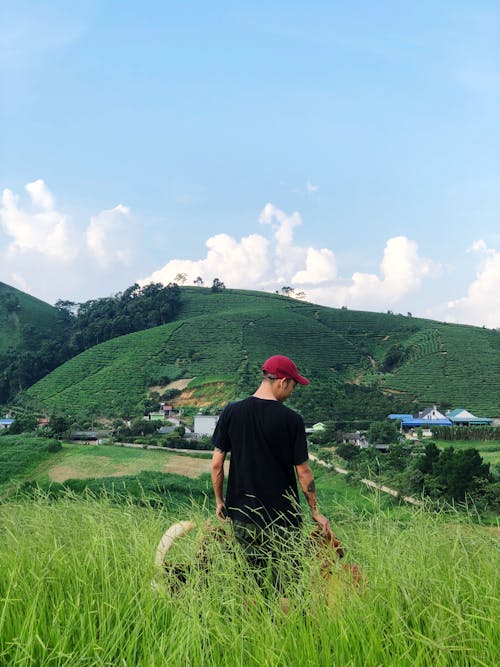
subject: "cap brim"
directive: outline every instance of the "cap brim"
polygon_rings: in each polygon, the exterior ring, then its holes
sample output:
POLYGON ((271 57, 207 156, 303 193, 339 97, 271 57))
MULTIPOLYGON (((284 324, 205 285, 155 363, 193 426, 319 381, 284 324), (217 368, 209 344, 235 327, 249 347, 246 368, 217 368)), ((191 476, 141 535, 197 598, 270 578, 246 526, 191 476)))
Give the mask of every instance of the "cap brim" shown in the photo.
POLYGON ((303 376, 299 375, 295 378, 294 378, 298 383, 302 385, 306 385, 310 384, 310 381, 306 378, 303 376))

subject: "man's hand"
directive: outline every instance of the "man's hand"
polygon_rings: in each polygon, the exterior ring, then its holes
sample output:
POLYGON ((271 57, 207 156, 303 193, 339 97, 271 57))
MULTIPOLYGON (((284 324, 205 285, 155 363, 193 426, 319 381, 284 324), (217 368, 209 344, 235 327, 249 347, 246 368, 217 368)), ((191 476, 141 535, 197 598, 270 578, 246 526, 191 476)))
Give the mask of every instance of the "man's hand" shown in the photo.
POLYGON ((226 507, 224 502, 217 502, 216 507, 216 517, 223 521, 227 521, 227 516, 226 507))
POLYGON ((312 510, 312 518, 318 525, 322 530, 325 535, 330 540, 334 539, 333 533, 330 526, 328 518, 317 511, 319 510, 312 510))

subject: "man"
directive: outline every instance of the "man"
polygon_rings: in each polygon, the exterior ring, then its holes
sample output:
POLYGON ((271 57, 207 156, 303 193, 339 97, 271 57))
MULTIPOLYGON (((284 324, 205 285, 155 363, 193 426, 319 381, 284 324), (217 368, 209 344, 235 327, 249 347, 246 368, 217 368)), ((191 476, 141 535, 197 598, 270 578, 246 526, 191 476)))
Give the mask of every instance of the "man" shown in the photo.
POLYGON ((260 569, 265 568, 270 553, 276 555, 276 540, 284 547, 277 550, 283 553, 287 543, 296 541, 301 518, 296 475, 309 506, 313 520, 319 525, 329 539, 333 539, 328 519, 319 512, 313 475, 308 463, 308 453, 304 425, 301 416, 282 403, 289 398, 297 384, 308 385, 310 380, 300 375, 294 362, 286 356, 276 355, 269 358, 262 366, 262 380, 260 386, 252 396, 226 406, 218 421, 213 437, 212 480, 216 503, 216 514, 220 519, 229 516, 232 522, 236 539, 242 544, 250 562, 260 569), (231 454, 226 499, 223 494, 225 456, 229 451, 231 454))

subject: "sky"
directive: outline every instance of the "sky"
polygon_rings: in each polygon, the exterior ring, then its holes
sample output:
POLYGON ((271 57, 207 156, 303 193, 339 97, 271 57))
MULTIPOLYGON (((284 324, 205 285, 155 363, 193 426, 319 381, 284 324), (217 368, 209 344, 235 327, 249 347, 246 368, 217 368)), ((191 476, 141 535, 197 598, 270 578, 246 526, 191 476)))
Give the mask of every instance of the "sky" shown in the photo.
POLYGON ((200 276, 208 287, 217 276, 227 287, 279 291, 285 286, 309 301, 328 306, 398 313, 495 328, 500 327, 500 5, 497 0, 450 0, 410 2, 375 0, 348 3, 335 0, 228 2, 128 0, 19 1, 0 4, 0 280, 53 304, 59 299, 79 302, 120 292, 135 283, 170 282, 183 273, 189 285, 200 276))

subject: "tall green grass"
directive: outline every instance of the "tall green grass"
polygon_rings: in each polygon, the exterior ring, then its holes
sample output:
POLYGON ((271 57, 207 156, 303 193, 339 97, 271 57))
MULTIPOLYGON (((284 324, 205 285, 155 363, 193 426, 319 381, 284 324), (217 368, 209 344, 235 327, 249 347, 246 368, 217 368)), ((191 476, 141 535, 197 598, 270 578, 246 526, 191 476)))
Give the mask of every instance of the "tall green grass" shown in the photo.
MULTIPOLYGON (((491 666, 500 663, 498 582, 498 546, 493 533, 456 517, 453 523, 445 523, 443 516, 419 511, 409 513, 406 521, 395 521, 382 511, 376 514, 346 511, 339 533, 348 553, 346 558, 359 564, 365 581, 357 587, 338 569, 330 581, 320 580, 317 561, 307 561, 302 579, 290 594, 289 613, 283 613, 278 598, 263 596, 236 552, 213 549, 214 562, 207 575, 201 567, 175 592, 155 592, 151 586, 155 548, 166 527, 179 519, 194 518, 198 526, 205 526, 206 516, 194 505, 161 510, 131 505, 119 507, 105 499, 65 497, 54 502, 41 495, 35 500, 0 505, 0 665, 64 665, 107 666, 212 665, 232 667, 240 665, 416 666, 475 665, 491 666)), ((202 528, 183 539, 171 557, 185 560, 194 550, 202 528)))

